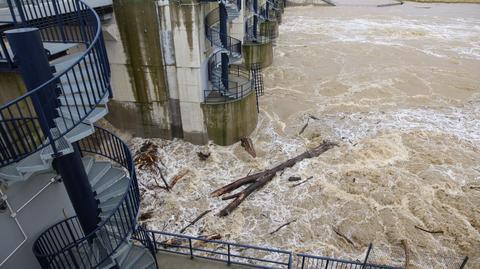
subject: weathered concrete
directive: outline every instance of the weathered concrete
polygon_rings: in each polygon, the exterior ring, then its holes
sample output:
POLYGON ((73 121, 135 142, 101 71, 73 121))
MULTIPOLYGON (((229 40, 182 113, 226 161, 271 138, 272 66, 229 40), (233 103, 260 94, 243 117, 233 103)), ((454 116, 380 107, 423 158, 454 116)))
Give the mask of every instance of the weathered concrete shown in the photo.
POLYGON ((6 73, 0 72, 0 99, 3 104, 20 96, 26 92, 26 89, 21 77, 18 73, 6 73))
POLYGON ((251 65, 256 63, 261 64, 262 68, 268 67, 272 64, 273 60, 273 43, 270 39, 270 41, 263 43, 247 42, 243 44, 243 52, 245 67, 250 69, 251 65))
POLYGON ((279 32, 278 28, 279 24, 277 21, 273 20, 271 21, 265 21, 260 24, 260 36, 264 36, 272 38, 274 37, 278 37, 279 32))
POLYGON ((206 259, 196 258, 192 259, 188 256, 181 255, 162 252, 159 252, 156 257, 158 262, 159 268, 166 269, 242 269, 253 268, 253 267, 237 265, 231 265, 229 266, 225 263, 207 260, 206 259))
POLYGON ((178 125, 172 126, 168 90, 166 84, 165 73, 157 17, 155 1, 147 0, 113 0, 114 14, 111 22, 104 27, 104 32, 112 73, 112 87, 114 91, 114 101, 110 105, 110 112, 107 119, 115 126, 133 134, 148 137, 156 137, 169 138, 173 137, 172 129, 178 129, 178 125))
POLYGON ((258 118, 258 114, 256 106, 256 95, 253 90, 248 96, 240 100, 225 103, 213 104, 202 104, 203 114, 204 112, 208 133, 208 138, 218 145, 229 145, 239 141, 243 137, 247 136, 255 129, 258 118))

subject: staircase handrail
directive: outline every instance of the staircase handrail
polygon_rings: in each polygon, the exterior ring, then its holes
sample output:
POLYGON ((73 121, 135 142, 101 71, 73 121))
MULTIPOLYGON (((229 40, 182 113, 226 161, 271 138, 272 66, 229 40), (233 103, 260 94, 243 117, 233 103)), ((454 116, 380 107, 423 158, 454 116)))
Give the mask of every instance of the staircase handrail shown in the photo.
POLYGON ((136 227, 136 220, 139 209, 140 197, 133 158, 127 144, 114 134, 103 128, 96 126, 94 134, 79 141, 79 147, 83 155, 87 153, 100 155, 116 162, 128 171, 130 181, 127 190, 122 196, 121 200, 109 216, 99 223, 97 228, 93 231, 86 235, 78 236, 83 233, 79 225, 68 224, 77 218, 75 216, 61 221, 51 226, 39 236, 34 245, 33 250, 35 255, 44 268, 53 264, 57 264, 67 263, 67 265, 76 264, 81 263, 85 265, 82 259, 96 257, 75 257, 74 250, 95 251, 91 244, 95 239, 102 240, 98 233, 105 232, 112 234, 115 229, 123 233, 122 236, 113 242, 107 242, 111 245, 106 245, 107 251, 104 258, 100 260, 88 260, 89 268, 94 268, 107 260, 123 243, 127 241, 131 233, 135 231, 136 227), (112 220, 123 207, 124 213, 126 208, 122 205, 126 205, 129 219, 122 219, 129 221, 129 225, 126 231, 123 221, 120 228, 118 219, 112 220), (63 243, 68 240, 66 245, 58 247, 57 243, 46 244, 52 240, 50 238, 62 238, 63 243), (115 224, 118 226, 113 226, 107 227, 107 224, 115 224), (111 142, 107 145, 100 143, 105 142, 111 142))
MULTIPOLYGON (((64 6, 68 4, 70 14, 75 17, 74 21, 78 23, 80 33, 70 30, 62 23, 55 22, 42 28, 43 24, 39 24, 36 20, 23 22, 22 25, 38 27, 41 32, 42 40, 48 40, 57 39, 64 42, 76 42, 85 44, 86 48, 78 59, 69 64, 65 69, 59 72, 47 81, 34 89, 0 106, 0 127, 3 134, 1 138, 0 167, 14 163, 50 145, 54 154, 59 153, 54 142, 83 122, 107 95, 111 96, 110 83, 110 69, 103 38, 101 34, 101 23, 98 14, 82 0, 62 0, 64 6), (87 100, 74 100, 84 107, 68 108, 68 116, 71 116, 72 125, 58 133, 54 135, 49 128, 55 127, 46 120, 43 111, 35 112, 32 107, 34 103, 38 103, 38 94, 45 94, 58 96, 59 93, 51 89, 56 89, 62 93, 69 89, 72 94, 76 91, 81 94, 79 82, 83 83, 85 88, 90 87, 91 93, 85 92, 87 100), (33 125, 27 126, 21 121, 8 125, 4 121, 14 117, 24 117, 37 118, 33 125), (79 116, 75 121, 72 116, 79 116), (92 67, 88 70, 87 63, 92 67), (65 85, 61 85, 63 78, 65 85)), ((49 6, 52 2, 54 6, 58 4, 58 0, 48 1, 49 6)), ((65 116, 63 112, 58 112, 60 116, 65 116)), ((65 15, 65 12, 56 15, 58 16, 65 15)))
POLYGON ((216 47, 220 47, 225 49, 229 51, 229 53, 236 53, 241 54, 241 40, 231 37, 232 36, 222 34, 219 30, 215 29, 215 25, 219 24, 220 22, 219 8, 215 8, 205 16, 206 36, 209 41, 211 45, 215 45, 216 47), (225 47, 221 41, 222 37, 227 37, 227 44, 225 47), (213 38, 217 36, 219 38, 213 38))

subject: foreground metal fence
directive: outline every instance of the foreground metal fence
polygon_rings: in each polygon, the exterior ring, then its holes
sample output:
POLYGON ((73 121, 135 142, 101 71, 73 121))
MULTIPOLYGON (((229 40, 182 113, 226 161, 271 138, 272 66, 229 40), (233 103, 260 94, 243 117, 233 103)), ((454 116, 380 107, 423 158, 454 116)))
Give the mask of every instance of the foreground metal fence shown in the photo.
MULTIPOLYGON (((259 247, 228 242, 217 240, 211 240, 204 237, 197 237, 160 231, 149 230, 139 227, 141 231, 141 236, 135 233, 134 238, 139 241, 145 246, 150 246, 152 254, 161 252, 182 255, 192 259, 197 258, 224 263, 228 265, 242 265, 248 268, 254 268, 277 269, 283 268, 288 269, 403 269, 405 268, 386 265, 375 264, 369 260, 374 247, 370 244, 362 261, 356 260, 350 260, 304 254, 294 254, 293 252, 264 247, 259 247)), ((460 267, 455 267, 451 269, 466 269, 466 264, 469 257, 465 257, 460 267)))
POLYGON ((293 256, 291 252, 282 250, 245 245, 216 240, 211 240, 204 238, 172 233, 149 230, 150 238, 154 241, 155 252, 164 252, 178 254, 193 258, 197 258, 220 262, 223 262, 229 265, 244 265, 253 268, 293 268, 293 256))

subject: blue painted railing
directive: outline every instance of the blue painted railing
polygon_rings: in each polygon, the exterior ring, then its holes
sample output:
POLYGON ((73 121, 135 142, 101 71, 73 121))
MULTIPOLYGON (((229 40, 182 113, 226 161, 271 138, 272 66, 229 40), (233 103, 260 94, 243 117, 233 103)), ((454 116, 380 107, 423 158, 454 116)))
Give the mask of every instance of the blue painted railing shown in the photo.
POLYGON ((226 263, 228 265, 245 265, 251 268, 293 268, 293 257, 291 252, 287 251, 269 248, 259 247, 216 240, 209 240, 204 238, 158 231, 147 230, 150 238, 154 244, 156 252, 163 252, 179 254, 192 258, 196 258, 226 263))
POLYGON ((100 20, 96 12, 81 0, 35 0, 35 6, 31 5, 29 0, 17 0, 16 8, 24 21, 20 26, 36 27, 40 29, 43 41, 54 42, 72 42, 81 44, 85 49, 80 57, 62 70, 57 70, 53 77, 36 88, 0 107, 0 167, 14 163, 50 145, 54 154, 59 153, 55 142, 87 118, 90 114, 106 97, 111 96, 110 83, 110 68, 103 39, 100 20), (35 111, 33 107, 39 107, 39 96, 51 96, 58 99, 58 103, 70 102, 57 97, 63 94, 73 92, 83 92, 82 98, 74 98, 75 106, 66 106, 66 110, 56 112, 68 128, 58 132, 52 132, 52 128, 43 111, 35 111), (65 122, 65 118, 76 119, 71 122, 65 122))
MULTIPOLYGON (((205 22, 206 36, 211 46, 217 48, 210 57, 208 61, 208 78, 211 86, 204 90, 204 103, 220 103, 240 99, 248 95, 252 90, 253 82, 250 71, 239 65, 229 64, 228 71, 229 78, 223 77, 221 69, 222 67, 222 54, 227 53, 230 60, 237 60, 241 57, 242 51, 242 41, 220 32, 220 11, 218 7, 209 12, 205 18, 205 22)), ((221 1, 235 6, 240 10, 241 8, 241 0, 221 1)))
POLYGON ((226 102, 234 100, 241 99, 251 93, 253 89, 253 82, 250 71, 242 65, 229 65, 228 72, 229 70, 230 79, 226 79, 222 78, 219 68, 221 64, 221 56, 222 52, 218 52, 211 56, 208 62, 208 75, 211 85, 211 89, 205 90, 204 93, 204 103, 211 103, 226 102), (236 81, 231 79, 232 76, 236 77, 236 81))
POLYGON ((211 46, 219 47, 224 49, 231 53, 236 53, 241 54, 242 49, 242 45, 240 40, 234 38, 228 35, 224 36, 220 33, 219 29, 220 17, 219 8, 216 8, 210 12, 209 12, 205 18, 205 26, 206 36, 211 46), (221 38, 226 37, 227 43, 225 47, 222 43, 221 38))
POLYGON ((103 128, 95 127, 96 132, 92 135, 79 141, 78 145, 82 155, 99 155, 109 159, 127 170, 130 181, 128 189, 117 206, 110 215, 100 222, 95 230, 88 234, 84 233, 76 216, 62 221, 52 226, 42 233, 35 243, 33 249, 35 255, 43 268, 94 268, 107 261, 118 248, 129 239, 130 235, 136 230, 136 220, 139 208, 140 197, 132 155, 127 145, 119 138, 103 128), (104 251, 100 257, 92 254, 98 252, 98 245, 104 246, 104 251))
POLYGON ((404 268, 385 265, 372 264, 365 262, 355 261, 339 259, 328 257, 316 256, 305 254, 297 254, 296 266, 295 269, 326 269, 324 268, 333 269, 342 269, 346 268, 351 269, 402 269, 404 268))

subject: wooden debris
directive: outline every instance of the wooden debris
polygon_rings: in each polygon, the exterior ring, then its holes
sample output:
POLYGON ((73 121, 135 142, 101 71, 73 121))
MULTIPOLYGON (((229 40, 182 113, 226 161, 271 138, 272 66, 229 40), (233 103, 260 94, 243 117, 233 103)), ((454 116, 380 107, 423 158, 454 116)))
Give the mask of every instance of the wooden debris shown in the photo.
POLYGON ((294 182, 302 180, 301 179, 301 177, 293 176, 289 177, 288 180, 290 182, 294 182))
POLYGON ((309 114, 309 118, 314 120, 318 120, 320 119, 314 116, 309 114))
POLYGON ((241 138, 241 145, 254 159, 256 156, 256 150, 255 152, 254 146, 252 140, 248 137, 245 137, 241 138))
POLYGON ((433 230, 433 231, 422 228, 416 225, 414 227, 422 231, 433 234, 442 234, 445 233, 441 230, 433 230))
POLYGON ((296 184, 291 185, 291 187, 296 187, 305 183, 314 177, 312 176, 309 177, 305 180, 296 184))
POLYGON ((306 123, 302 128, 299 133, 300 136, 305 130, 308 126, 310 118, 307 118, 307 122, 306 123))
POLYGON ((285 227, 297 221, 296 219, 293 220, 283 224, 273 231, 268 234, 272 235, 277 232, 284 227, 285 227))
POLYGON ((409 268, 410 261, 408 248, 407 241, 404 239, 403 239, 400 241, 404 250, 405 260, 404 268, 407 269, 409 268))
POLYGON ((170 189, 161 169, 158 164, 159 163, 163 164, 163 163, 157 153, 158 146, 152 142, 147 139, 142 145, 139 150, 136 152, 134 160, 140 170, 148 170, 154 173, 159 174, 165 186, 161 186, 155 177, 154 178, 156 185, 160 188, 168 190, 170 189))
POLYGON ((324 141, 322 144, 315 148, 309 150, 270 169, 247 176, 239 179, 212 192, 211 197, 218 197, 233 191, 244 185, 251 184, 238 193, 228 197, 229 198, 236 198, 216 215, 221 216, 219 217, 227 216, 243 202, 247 197, 255 191, 261 188, 273 179, 277 172, 281 172, 285 169, 293 166, 297 163, 305 159, 316 157, 334 147, 338 145, 332 142, 324 141))
POLYGON ((174 187, 174 185, 177 185, 175 184, 190 172, 190 170, 186 169, 182 171, 178 174, 171 179, 173 180, 171 180, 169 185, 170 189, 174 187))
POLYGON ((177 238, 174 238, 170 239, 160 242, 160 245, 165 248, 173 247, 177 247, 182 245, 182 243, 186 240, 178 238, 177 238))
POLYGON ((338 229, 336 229, 336 228, 332 226, 333 231, 339 236, 345 240, 350 244, 353 246, 354 246, 354 245, 353 241, 343 234, 338 231, 338 229))
POLYGON ((139 220, 142 221, 147 220, 151 218, 153 216, 153 212, 149 211, 151 212, 145 212, 141 214, 140 213, 139 220))
POLYGON ((202 239, 197 241, 194 243, 194 247, 198 247, 203 245, 209 243, 208 241, 202 241, 205 240, 219 240, 223 237, 220 234, 216 233, 217 234, 205 235, 198 236, 199 239, 202 239))
POLYGON ((158 158, 157 152, 158 146, 152 142, 148 140, 147 140, 143 142, 143 143, 139 150, 140 151, 137 151, 134 158, 135 162, 138 166, 138 168, 143 170, 146 169, 150 169, 157 170, 158 168, 159 156, 158 158))
POLYGON ((209 158, 211 154, 210 152, 204 153, 200 151, 201 152, 197 152, 197 156, 199 157, 201 161, 205 161, 209 158))
POLYGON ((197 217, 186 226, 185 227, 181 229, 179 233, 184 233, 186 229, 192 226, 193 225, 206 215, 210 212, 212 211, 210 210, 206 210, 197 217))

